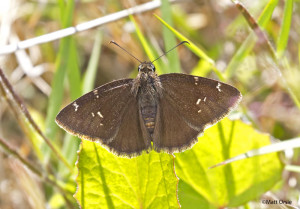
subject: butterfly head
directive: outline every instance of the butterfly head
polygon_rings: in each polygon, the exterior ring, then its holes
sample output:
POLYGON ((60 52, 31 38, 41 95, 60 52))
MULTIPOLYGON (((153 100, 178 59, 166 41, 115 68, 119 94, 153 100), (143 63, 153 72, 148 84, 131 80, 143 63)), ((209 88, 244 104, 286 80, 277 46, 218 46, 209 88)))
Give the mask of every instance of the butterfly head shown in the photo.
POLYGON ((148 74, 154 72, 155 72, 155 66, 151 63, 153 62, 143 62, 139 65, 138 69, 139 73, 144 73, 148 74))

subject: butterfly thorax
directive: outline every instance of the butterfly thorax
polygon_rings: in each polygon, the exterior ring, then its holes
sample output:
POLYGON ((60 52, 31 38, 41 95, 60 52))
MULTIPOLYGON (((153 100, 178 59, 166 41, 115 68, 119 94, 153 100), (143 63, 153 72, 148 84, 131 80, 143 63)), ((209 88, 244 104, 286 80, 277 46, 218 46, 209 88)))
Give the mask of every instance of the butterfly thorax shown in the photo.
POLYGON ((158 101, 161 94, 161 84, 157 75, 156 75, 154 66, 150 63, 142 63, 139 67, 139 73, 137 77, 134 81, 132 92, 136 95, 136 99, 138 100, 139 110, 143 119, 143 120, 146 127, 151 137, 154 131, 157 108, 158 101))

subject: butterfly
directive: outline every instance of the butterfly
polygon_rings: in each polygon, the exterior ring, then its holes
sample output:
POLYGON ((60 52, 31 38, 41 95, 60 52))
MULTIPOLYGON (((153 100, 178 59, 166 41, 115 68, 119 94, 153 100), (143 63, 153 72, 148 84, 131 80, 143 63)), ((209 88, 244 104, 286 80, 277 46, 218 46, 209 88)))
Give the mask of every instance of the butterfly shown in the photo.
MULTIPOLYGON (((204 129, 216 123, 228 114, 233 109, 237 106, 242 97, 241 93, 233 86, 214 80, 202 77, 177 73, 165 74, 158 76, 155 71, 155 67, 152 62, 140 62, 138 69, 138 76, 134 79, 124 79, 113 81, 99 87, 75 100, 60 111, 56 118, 57 124, 68 132, 80 138, 86 139, 95 142, 99 142, 106 148, 117 155, 130 157, 140 155, 144 150, 148 151, 152 149, 156 150, 157 152, 164 151, 168 153, 178 152, 187 149, 197 142, 197 136, 204 132, 204 129)), ((179 45, 186 42, 181 42, 179 45)))

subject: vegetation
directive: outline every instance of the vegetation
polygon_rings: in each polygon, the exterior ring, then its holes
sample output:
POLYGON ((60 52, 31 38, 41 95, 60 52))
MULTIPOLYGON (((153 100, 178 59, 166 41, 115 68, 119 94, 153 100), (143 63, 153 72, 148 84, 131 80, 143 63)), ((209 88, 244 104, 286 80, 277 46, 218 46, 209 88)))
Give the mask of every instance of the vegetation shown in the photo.
POLYGON ((284 0, 243 1, 244 5, 236 1, 192 1, 172 3, 164 0, 160 8, 151 9, 155 2, 148 4, 144 12, 115 20, 123 9, 141 5, 144 1, 136 1, 134 6, 131 1, 82 1, 62 0, 41 2, 15 0, 0 2, 2 10, 0 40, 12 47, 0 47, 1 60, 0 83, 0 208, 180 208, 246 208, 296 208, 299 200, 300 94, 300 60, 299 1, 284 0), (138 62, 115 46, 107 44, 113 39, 141 60, 153 60, 179 42, 184 40, 190 43, 179 47, 155 62, 158 74, 180 72, 216 79, 233 85, 243 93, 243 99, 238 108, 222 121, 206 130, 203 136, 198 136, 198 143, 186 151, 172 155, 153 151, 130 159, 115 156, 97 143, 81 140, 66 133, 57 126, 54 119, 61 108, 95 87, 116 79, 136 76, 138 62), (87 30, 92 24, 87 21, 102 17, 100 27, 87 30), (58 31, 81 23, 87 23, 66 31, 58 31), (16 47, 13 43, 22 40, 29 40, 21 43, 16 47), (33 38, 45 41, 34 43, 33 38), (73 35, 65 37, 64 32, 73 35))

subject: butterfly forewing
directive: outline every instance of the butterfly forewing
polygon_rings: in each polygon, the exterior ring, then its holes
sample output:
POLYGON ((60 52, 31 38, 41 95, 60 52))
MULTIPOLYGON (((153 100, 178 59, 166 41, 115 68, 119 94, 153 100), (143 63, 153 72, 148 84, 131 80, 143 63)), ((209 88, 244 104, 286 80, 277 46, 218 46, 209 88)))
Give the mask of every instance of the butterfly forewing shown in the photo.
POLYGON ((130 92, 131 84, 130 86, 131 79, 126 80, 121 80, 112 82, 105 85, 97 88, 79 98, 67 106, 57 115, 56 120, 59 125, 73 134, 78 135, 76 136, 87 138, 91 140, 100 139, 104 142, 111 139, 116 133, 118 129, 119 125, 121 121, 120 112, 123 112, 124 109, 124 105, 127 105, 127 100, 118 100, 119 96, 130 92), (111 117, 108 113, 113 115, 116 117, 111 117), (112 107, 111 102, 115 105, 112 107))
POLYGON ((140 115, 137 100, 131 92, 132 84, 132 79, 125 79, 123 80, 115 81, 95 89, 76 100, 62 110, 58 115, 56 119, 57 123, 72 134, 88 140, 100 142, 116 154, 129 156, 140 153, 141 151, 150 149, 151 145, 151 140, 149 135, 147 132, 144 124, 140 122, 140 115))
POLYGON ((235 107, 241 99, 241 95, 239 91, 230 85, 210 79, 194 76, 182 74, 168 74, 159 76, 163 91, 158 110, 158 114, 164 118, 159 117, 157 121, 156 126, 162 125, 165 128, 157 128, 154 134, 159 141, 161 149, 168 151, 179 150, 192 144, 196 141, 196 136, 202 132, 206 126, 214 124, 229 113, 231 109, 235 107), (166 127, 167 124, 171 125, 175 128, 170 129, 166 127), (167 121, 166 118, 172 118, 172 121, 167 121), (176 130, 177 126, 180 131, 176 130), (181 137, 177 137, 178 133, 181 137))

